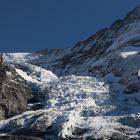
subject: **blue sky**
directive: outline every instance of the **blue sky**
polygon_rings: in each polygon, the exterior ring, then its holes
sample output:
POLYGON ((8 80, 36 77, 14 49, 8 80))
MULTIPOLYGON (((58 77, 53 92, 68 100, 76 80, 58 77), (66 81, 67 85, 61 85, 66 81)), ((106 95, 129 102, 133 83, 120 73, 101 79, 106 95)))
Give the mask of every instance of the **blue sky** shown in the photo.
POLYGON ((108 27, 111 23, 117 19, 122 18, 131 10, 140 3, 140 0, 1 0, 0 3, 0 52, 31 52, 39 50, 45 48, 58 48, 73 47, 75 44, 77 42, 85 39, 96 32, 99 28, 108 27))

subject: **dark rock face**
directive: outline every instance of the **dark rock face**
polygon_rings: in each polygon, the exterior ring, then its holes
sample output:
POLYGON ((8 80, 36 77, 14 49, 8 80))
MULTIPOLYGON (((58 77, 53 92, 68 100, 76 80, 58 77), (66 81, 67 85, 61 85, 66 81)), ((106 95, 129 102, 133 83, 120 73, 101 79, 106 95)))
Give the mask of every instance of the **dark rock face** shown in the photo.
POLYGON ((132 23, 138 21, 140 18, 140 5, 137 6, 137 7, 128 13, 124 20, 126 23, 132 23))
POLYGON ((1 62, 0 60, 0 120, 6 118, 8 118, 21 113, 25 111, 26 111, 27 107, 27 101, 30 97, 31 99, 31 93, 30 89, 25 83, 24 79, 20 77, 12 67, 2 63, 2 58, 0 58, 1 62))
POLYGON ((35 137, 31 137, 23 136, 16 136, 12 135, 10 136, 0 136, 0 140, 43 140, 43 139, 35 137))

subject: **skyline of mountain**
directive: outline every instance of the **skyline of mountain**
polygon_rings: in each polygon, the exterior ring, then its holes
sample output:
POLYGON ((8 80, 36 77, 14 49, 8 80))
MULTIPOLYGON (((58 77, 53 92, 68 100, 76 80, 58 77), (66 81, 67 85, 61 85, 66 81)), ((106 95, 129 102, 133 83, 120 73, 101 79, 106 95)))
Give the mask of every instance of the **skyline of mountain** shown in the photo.
POLYGON ((76 0, 67 1, 63 0, 59 1, 51 0, 44 1, 32 0, 29 1, 25 0, 24 1, 14 0, 12 1, 9 0, 5 1, 0 1, 0 39, 1 37, 0 46, 0 52, 31 52, 39 50, 46 48, 60 48, 73 47, 77 41, 85 40, 88 36, 93 34, 100 29, 105 27, 109 27, 112 22, 117 19, 123 19, 126 13, 139 4, 139 0, 118 0, 114 1, 110 0, 102 1, 104 0, 87 0, 89 1, 81 0, 76 0))

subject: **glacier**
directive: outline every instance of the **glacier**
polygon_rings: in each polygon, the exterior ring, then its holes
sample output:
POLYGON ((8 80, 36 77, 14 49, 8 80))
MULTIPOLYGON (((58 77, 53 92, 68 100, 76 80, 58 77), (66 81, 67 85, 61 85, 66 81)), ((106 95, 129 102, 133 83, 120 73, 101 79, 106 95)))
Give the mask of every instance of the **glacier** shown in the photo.
MULTIPOLYGON (((28 103, 28 110, 20 114, 4 120, 0 121, 0 136, 13 135, 35 136, 47 140, 55 140, 60 139, 64 140, 68 139, 79 140, 140 140, 140 12, 140 6, 138 6, 127 15, 124 19, 115 21, 110 27, 102 29, 87 39, 76 44, 73 48, 55 49, 45 49, 37 52, 29 53, 4 53, 3 55, 5 64, 6 63, 15 69, 16 73, 25 80, 27 85, 32 89, 33 98, 28 103), (41 105, 39 108, 35 107, 37 104, 41 105)), ((8 73, 6 74, 10 76, 12 74, 8 73)))

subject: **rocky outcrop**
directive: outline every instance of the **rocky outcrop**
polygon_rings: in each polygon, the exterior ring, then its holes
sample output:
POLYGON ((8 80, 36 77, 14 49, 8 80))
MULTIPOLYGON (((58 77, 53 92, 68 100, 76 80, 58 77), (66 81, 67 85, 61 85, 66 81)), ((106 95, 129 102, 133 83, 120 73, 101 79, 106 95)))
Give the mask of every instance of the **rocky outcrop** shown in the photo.
POLYGON ((43 140, 43 139, 35 137, 31 137, 23 136, 16 136, 12 135, 10 136, 0 136, 0 140, 43 140))
POLYGON ((27 110, 27 100, 31 98, 31 91, 29 87, 26 84, 25 80, 18 75, 12 66, 6 65, 8 64, 3 64, 3 59, 1 55, 0 60, 0 120, 3 119, 8 118, 21 113, 27 110))
POLYGON ((140 20, 140 13, 139 15, 140 11, 140 6, 139 4, 136 8, 129 12, 125 18, 124 19, 125 23, 133 23, 140 20))

